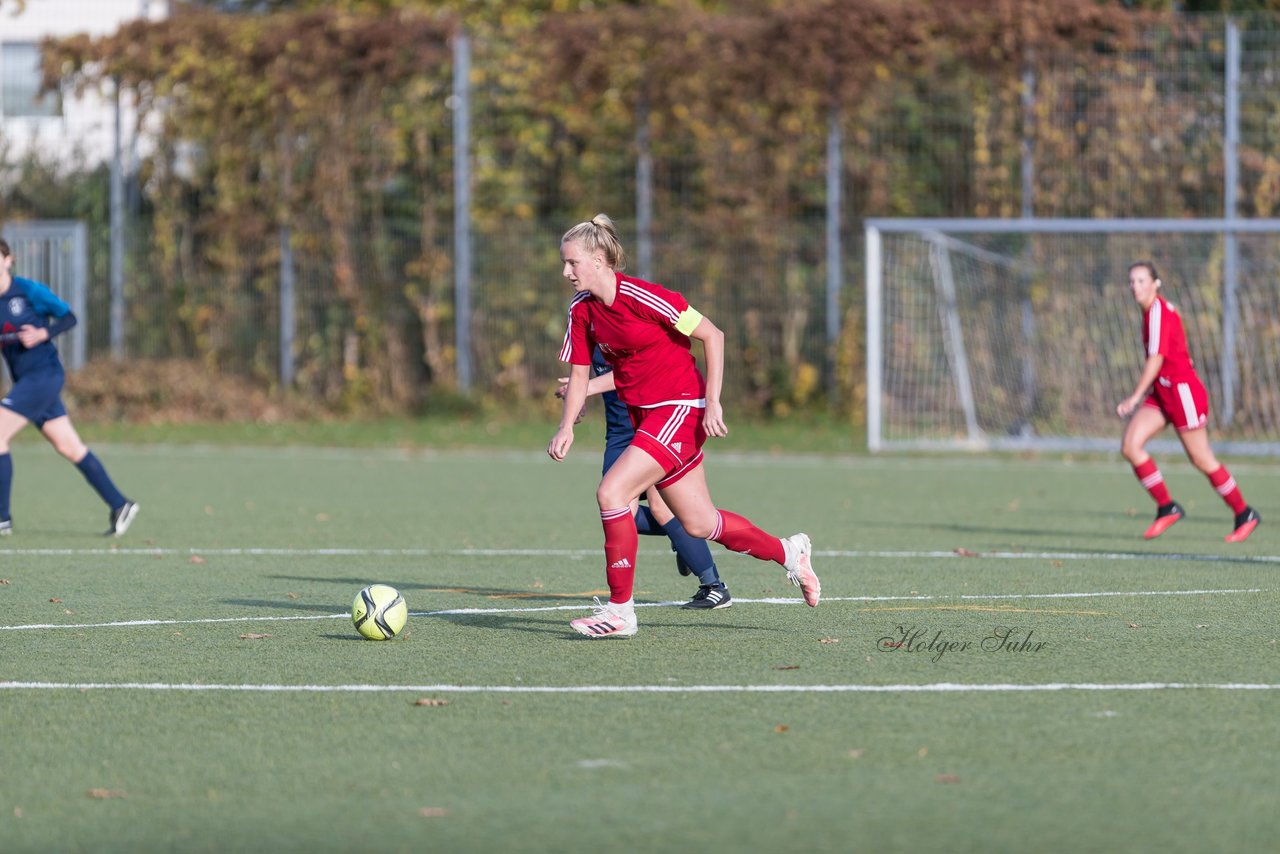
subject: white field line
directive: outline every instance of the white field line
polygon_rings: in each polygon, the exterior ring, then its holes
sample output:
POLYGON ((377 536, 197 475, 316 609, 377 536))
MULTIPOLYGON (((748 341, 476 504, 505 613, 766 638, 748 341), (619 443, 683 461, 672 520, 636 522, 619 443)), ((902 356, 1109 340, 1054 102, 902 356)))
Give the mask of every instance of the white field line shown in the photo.
POLYGON ((1012 693, 1077 691, 1086 692, 1191 690, 1236 691, 1267 691, 1280 689, 1280 683, 1188 683, 1166 682, 1129 683, 1095 683, 981 684, 947 683, 882 685, 858 684, 811 685, 599 685, 573 686, 475 685, 440 684, 406 685, 349 684, 343 685, 223 684, 188 683, 101 683, 0 681, 0 689, 19 690, 119 690, 179 692, 319 693, 461 693, 484 694, 596 694, 645 693, 668 694, 711 693, 1012 693))
MULTIPOLYGON (((914 455, 883 454, 875 456, 835 453, 780 453, 773 451, 744 451, 714 448, 712 467, 770 467, 844 469, 859 471, 935 471, 939 469, 965 470, 1095 472, 1130 474, 1128 466, 1120 456, 1118 438, 1114 455, 1091 451, 1083 457, 1054 453, 1030 459, 1001 455, 943 452, 914 455)), ((479 460, 546 466, 550 463, 545 451, 504 448, 418 448, 292 445, 269 446, 159 443, 151 444, 110 443, 112 454, 154 458, 160 456, 199 458, 211 456, 278 461, 284 459, 350 461, 377 461, 434 463, 479 460)), ((1231 471, 1247 471, 1253 476, 1279 476, 1280 468, 1264 456, 1252 459, 1235 458, 1231 471)), ((564 462, 598 468, 602 448, 586 438, 564 462)), ((1161 463, 1162 470, 1189 472, 1196 471, 1187 460, 1172 459, 1161 463)))
MULTIPOLYGON (((1167 591, 1118 591, 1021 594, 973 594, 939 595, 826 597, 825 602, 969 601, 1059 599, 1250 594, 1268 592, 1258 588, 1234 589, 1175 590, 1167 591)), ((256 622, 282 622, 350 619, 350 613, 320 615, 268 615, 188 619, 145 619, 96 623, 0 625, 0 631, 13 631, 47 629, 81 629, 256 622)), ((580 611, 589 606, 584 602, 580 604, 513 608, 465 608, 418 612, 410 612, 410 616, 420 617, 458 615, 477 615, 571 611, 580 611)), ((735 599, 735 603, 747 604, 794 605, 804 603, 802 598, 735 599)), ((671 607, 684 604, 684 600, 635 604, 636 608, 671 607)))
MULTIPOLYGON (((273 548, 269 547, 209 548, 172 548, 0 549, 0 559, 10 556, 204 556, 373 557, 490 557, 513 556, 538 557, 595 557, 601 555, 601 549, 535 549, 529 548, 483 549, 375 548, 273 548)), ((1015 552, 999 551, 958 553, 953 550, 814 550, 813 556, 827 558, 897 558, 1024 560, 1102 560, 1113 561, 1156 560, 1245 563, 1280 563, 1280 555, 1231 555, 1180 553, 1094 552, 1015 552)), ((641 552, 656 555, 658 551, 641 552)))

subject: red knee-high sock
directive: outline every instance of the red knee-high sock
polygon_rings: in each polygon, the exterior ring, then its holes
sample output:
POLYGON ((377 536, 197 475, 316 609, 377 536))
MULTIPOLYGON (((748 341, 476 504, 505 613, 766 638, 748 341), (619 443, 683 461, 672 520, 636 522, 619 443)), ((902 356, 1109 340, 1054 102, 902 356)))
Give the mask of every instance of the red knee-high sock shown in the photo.
POLYGON ((1145 463, 1133 466, 1134 473, 1144 487, 1159 506, 1163 506, 1171 502, 1171 497, 1160 472, 1153 459, 1149 458, 1145 463))
POLYGON ((1214 472, 1208 475, 1209 481, 1228 506, 1237 514, 1243 512, 1247 505, 1234 479, 1227 470, 1225 466, 1221 466, 1214 472))
POLYGON ((708 539, 718 542, 733 551, 749 555, 758 559, 773 561, 785 565, 785 552, 780 539, 758 528, 749 520, 739 515, 726 510, 718 510, 719 518, 716 529, 708 539))
POLYGON ((625 603, 632 598, 636 557, 638 548, 638 535, 634 518, 628 506, 617 510, 601 510, 601 516, 604 533, 604 545, 607 579, 611 594, 609 602, 617 604, 625 603))

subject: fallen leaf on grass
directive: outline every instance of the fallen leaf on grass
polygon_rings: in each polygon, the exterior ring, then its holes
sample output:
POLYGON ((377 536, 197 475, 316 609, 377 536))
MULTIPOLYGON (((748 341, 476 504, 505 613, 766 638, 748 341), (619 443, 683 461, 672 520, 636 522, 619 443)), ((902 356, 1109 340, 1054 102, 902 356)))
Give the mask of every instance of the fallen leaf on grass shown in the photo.
POLYGON ((299 598, 299 594, 293 593, 291 592, 286 594, 286 598, 291 600, 295 600, 299 598))
POLYGON ((921 759, 925 758, 928 753, 928 747, 921 747, 917 753, 917 757, 921 759))
POLYGON ((435 707, 448 705, 449 701, 444 699, 426 698, 421 698, 414 701, 414 706, 420 706, 435 707))
POLYGON ((272 637, 272 635, 267 633, 246 633, 239 636, 240 639, 245 639, 252 640, 263 639, 272 637))
POLYGON ((204 558, 198 555, 193 555, 188 559, 188 563, 193 564, 202 564, 206 562, 204 558))
POLYGON ((860 758, 866 753, 865 749, 852 749, 847 752, 847 757, 854 759, 860 758))
POLYGON ((772 669, 779 670, 793 670, 800 669, 800 665, 790 664, 792 665, 778 665, 773 667, 772 669))
POLYGON ((1063 565, 1063 561, 1055 559, 1051 561, 1051 565, 1055 568, 1061 568, 1063 565))
POLYGON ((959 776, 954 774, 939 774, 934 777, 934 782, 941 784, 952 784, 961 782, 959 776))
POLYGON ((13 814, 14 818, 22 819, 23 815, 22 807, 14 807, 13 814))
POLYGON ((88 797, 98 799, 109 799, 122 798, 126 797, 126 793, 122 790, 101 788, 92 788, 87 791, 88 797))
POLYGON ((954 554, 961 557, 979 557, 980 553, 969 550, 961 547, 958 547, 953 550, 954 554))
POLYGON ((423 807, 418 809, 418 815, 422 817, 443 817, 449 815, 449 809, 442 807, 423 807))
POLYGON ((779 733, 784 733, 789 731, 789 725, 781 724, 774 727, 774 732, 779 733))
POLYGON ((841 642, 839 638, 828 637, 826 638, 822 638, 819 642, 823 644, 833 644, 841 642))

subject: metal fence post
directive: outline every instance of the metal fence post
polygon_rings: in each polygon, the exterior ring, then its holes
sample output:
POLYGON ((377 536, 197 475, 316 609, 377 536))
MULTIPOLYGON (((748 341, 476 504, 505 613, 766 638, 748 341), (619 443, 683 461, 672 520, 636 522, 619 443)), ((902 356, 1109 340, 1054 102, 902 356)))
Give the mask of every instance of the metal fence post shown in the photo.
POLYGON ((1226 65, 1224 143, 1224 215, 1228 228, 1224 236, 1223 302, 1221 368, 1222 400, 1220 406, 1221 427, 1229 427, 1234 418, 1237 365, 1236 343, 1238 314, 1238 236, 1231 228, 1237 216, 1239 117, 1239 88, 1241 61, 1240 31, 1235 21, 1228 17, 1226 24, 1226 65))
POLYGON ((124 243, 124 199, 122 145, 121 84, 118 75, 114 80, 114 117, 113 150, 110 171, 109 204, 110 236, 110 255, 109 262, 110 296, 109 316, 110 328, 110 351, 113 359, 122 360, 125 354, 124 243))
POLYGON ((454 241, 455 319, 457 384, 461 392, 469 392, 472 382, 471 341, 470 331, 471 317, 471 288, 470 177, 469 143, 470 129, 469 101, 470 43, 465 33, 459 32, 454 40, 453 51, 454 64, 452 101, 453 115, 454 216, 454 241))
POLYGON ((653 164, 650 143, 651 135, 648 102, 642 97, 637 108, 636 144, 637 148, 636 179, 637 257, 639 277, 650 281, 653 277, 652 265, 653 249, 652 227, 653 207, 653 164))
POLYGON ((836 403, 837 386, 835 375, 841 326, 840 305, 840 294, 843 276, 843 249, 841 239, 841 210, 842 132, 839 107, 833 105, 829 112, 826 158, 826 197, 826 327, 827 359, 826 372, 830 403, 836 403))

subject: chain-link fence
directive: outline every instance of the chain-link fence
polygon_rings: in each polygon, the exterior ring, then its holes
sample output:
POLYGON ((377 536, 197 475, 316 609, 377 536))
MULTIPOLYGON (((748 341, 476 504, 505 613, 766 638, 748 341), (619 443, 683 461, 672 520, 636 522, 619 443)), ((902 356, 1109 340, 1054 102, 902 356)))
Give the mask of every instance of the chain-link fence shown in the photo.
MULTIPOLYGON (((1223 16, 1182 16, 1145 36, 1139 48, 1101 53, 1094 44, 1026 59, 1025 67, 1001 76, 957 64, 946 73, 885 75, 857 103, 839 104, 842 280, 835 324, 829 324, 826 294, 827 117, 774 130, 766 141, 751 132, 700 134, 677 116, 603 117, 589 132, 566 124, 559 101, 527 91, 509 64, 515 45, 498 32, 472 35, 470 109, 471 347, 475 389, 490 395, 541 396, 554 376, 569 292, 559 275, 558 238, 568 227, 603 210, 615 218, 634 257, 630 269, 683 292, 730 334, 729 392, 756 408, 774 410, 830 396, 856 410, 861 380, 861 219, 870 216, 1072 216, 1221 217, 1228 171, 1238 169, 1236 207, 1241 216, 1273 216, 1280 202, 1280 98, 1272 82, 1280 71, 1280 29, 1274 16, 1240 17, 1237 156, 1229 161, 1228 19, 1223 16), (651 199, 652 226, 644 209, 636 199, 651 199)), ((294 263, 293 380, 300 389, 332 400, 368 394, 410 404, 433 387, 451 387, 458 366, 454 316, 454 182, 448 62, 406 102, 407 87, 373 88, 346 127, 353 151, 383 145, 391 132, 404 155, 348 176, 341 218, 322 203, 287 211, 287 223, 211 236, 202 221, 215 193, 198 144, 156 145, 124 121, 126 353, 131 357, 185 357, 273 381, 281 375, 280 237, 289 239, 294 263), (362 125, 364 118, 417 110, 425 117, 412 131, 362 125)), ((89 356, 110 353, 108 164, 83 159, 69 172, 39 151, 21 150, 8 121, 0 125, 3 218, 82 219, 90 224, 89 356)), ((66 95, 58 132, 61 146, 76 147, 81 133, 66 95)))

